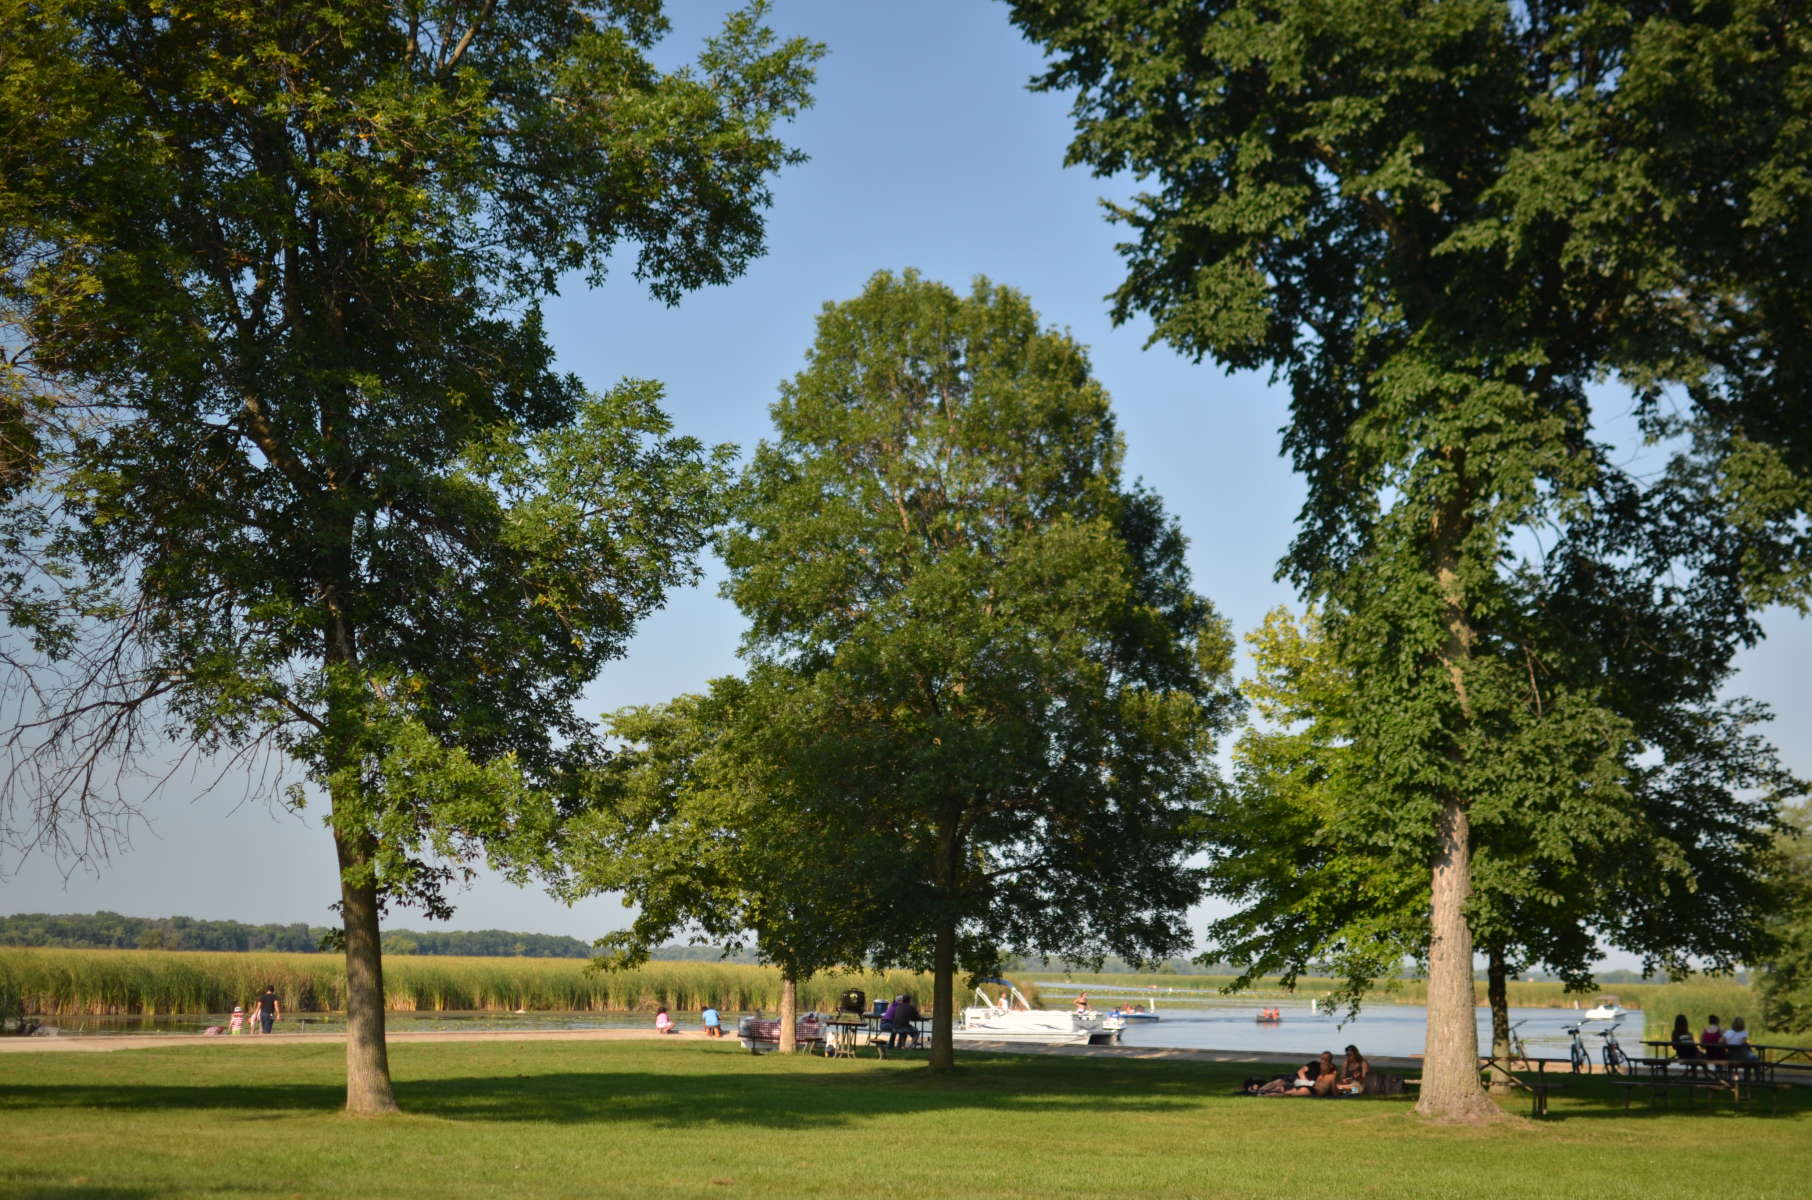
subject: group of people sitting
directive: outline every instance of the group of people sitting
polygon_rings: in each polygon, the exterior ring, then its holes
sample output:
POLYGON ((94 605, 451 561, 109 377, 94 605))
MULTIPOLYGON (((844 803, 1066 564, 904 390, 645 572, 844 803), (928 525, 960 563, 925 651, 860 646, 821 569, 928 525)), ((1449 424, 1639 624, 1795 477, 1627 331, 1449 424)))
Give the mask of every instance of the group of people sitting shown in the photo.
POLYGON ((1736 1017, 1728 1030, 1721 1027, 1719 1017, 1714 1014, 1710 1015, 1706 1026, 1695 1040, 1686 1014, 1676 1014, 1671 1039, 1676 1058, 1683 1060, 1713 1060, 1754 1061, 1758 1056, 1749 1043, 1749 1037, 1744 1018, 1736 1017))
POLYGON ((1337 1064, 1331 1052, 1323 1051, 1317 1059, 1306 1062, 1291 1075, 1281 1075, 1270 1078, 1249 1077, 1241 1089, 1243 1094, 1269 1096, 1320 1097, 1338 1097, 1355 1096, 1377 1090, 1378 1077, 1355 1045, 1347 1045, 1343 1062, 1337 1064))
MULTIPOLYGON (((714 1007, 708 1004, 701 1012, 704 1036, 716 1038, 724 1036, 719 1011, 714 1007)), ((677 1034, 681 1031, 672 1019, 666 1006, 662 1005, 658 1009, 655 1019, 655 1027, 658 1034, 677 1034)))
POLYGON ((910 994, 898 994, 881 1014, 881 1028, 889 1034, 889 1049, 899 1049, 918 1045, 917 1022, 922 1019, 922 1014, 910 994))

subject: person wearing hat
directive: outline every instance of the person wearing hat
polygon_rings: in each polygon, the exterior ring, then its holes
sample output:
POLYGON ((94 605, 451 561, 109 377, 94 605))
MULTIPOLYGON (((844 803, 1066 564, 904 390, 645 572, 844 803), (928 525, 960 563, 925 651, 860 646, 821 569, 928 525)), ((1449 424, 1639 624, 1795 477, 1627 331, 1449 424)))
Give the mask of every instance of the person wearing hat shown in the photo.
POLYGON ((229 1022, 229 1035, 237 1035, 244 1032, 246 1023, 243 1007, 235 1004, 229 1022))

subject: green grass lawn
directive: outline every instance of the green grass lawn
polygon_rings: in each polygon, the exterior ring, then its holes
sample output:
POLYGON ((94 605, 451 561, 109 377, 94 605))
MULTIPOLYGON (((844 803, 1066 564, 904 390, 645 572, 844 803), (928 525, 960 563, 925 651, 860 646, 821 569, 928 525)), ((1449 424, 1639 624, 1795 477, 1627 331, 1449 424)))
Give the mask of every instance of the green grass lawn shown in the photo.
POLYGON ((337 1045, 204 1046, 91 1054, 0 1054, 0 1195, 61 1198, 120 1197, 397 1197, 648 1196, 999 1197, 1177 1196, 1558 1198, 1805 1197, 1812 1192, 1812 1094, 1787 1098, 1778 1117, 1766 1112, 1624 1110, 1608 1085, 1596 1083, 1554 1098, 1555 1121, 1486 1130, 1428 1127, 1400 1100, 1325 1101, 1250 1099, 1229 1094, 1251 1067, 967 1053, 956 1077, 932 1079, 920 1063, 747 1055, 733 1044, 601 1042, 395 1044, 391 1062, 405 1116, 364 1121, 341 1115, 343 1052, 337 1045))

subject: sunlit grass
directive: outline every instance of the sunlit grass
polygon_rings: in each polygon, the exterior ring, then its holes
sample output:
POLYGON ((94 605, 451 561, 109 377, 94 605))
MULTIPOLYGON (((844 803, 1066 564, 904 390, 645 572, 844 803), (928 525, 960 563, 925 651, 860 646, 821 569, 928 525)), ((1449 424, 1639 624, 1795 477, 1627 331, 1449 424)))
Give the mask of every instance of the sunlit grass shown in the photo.
POLYGON ((341 1116, 343 1056, 340 1047, 258 1042, 98 1054, 0 1054, 0 1109, 9 1135, 0 1147, 0 1195, 240 1198, 672 1196, 899 1197, 1342 1197, 1375 1193, 1418 1197, 1520 1197, 1652 1200, 1704 1195, 1711 1179, 1748 1200, 1799 1199, 1812 1172, 1812 1094, 1794 1093, 1777 1116, 1718 1108, 1624 1110, 1610 1085, 1589 1080, 1554 1096, 1554 1121, 1489 1130, 1433 1128, 1412 1117, 1408 1100, 1309 1101, 1248 1099, 1231 1094, 1250 1066, 1089 1058, 963 1054, 957 1076, 933 1078, 920 1063, 745 1054, 732 1045, 674 1041, 397 1044, 390 1049, 403 1117, 368 1121, 341 1116))

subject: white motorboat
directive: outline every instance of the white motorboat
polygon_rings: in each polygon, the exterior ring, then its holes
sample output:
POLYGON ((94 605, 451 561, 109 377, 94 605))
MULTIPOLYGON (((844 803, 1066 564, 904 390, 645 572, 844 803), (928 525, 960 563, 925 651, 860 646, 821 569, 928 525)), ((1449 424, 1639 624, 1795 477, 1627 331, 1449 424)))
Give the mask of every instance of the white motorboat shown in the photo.
POLYGON ((1628 1011, 1621 1006, 1617 997, 1613 995, 1600 996, 1594 1007, 1584 1012, 1583 1016, 1584 1020, 1614 1020, 1627 1015, 1628 1011))
POLYGON ((1125 1024, 1122 1018, 1089 1010, 1071 1011, 1034 1010, 1015 986, 1006 983, 1001 1003, 990 999, 978 986, 975 990, 976 1005, 963 1009, 961 1023, 951 1032, 954 1040, 1056 1045, 1112 1044, 1118 1041, 1125 1024))

